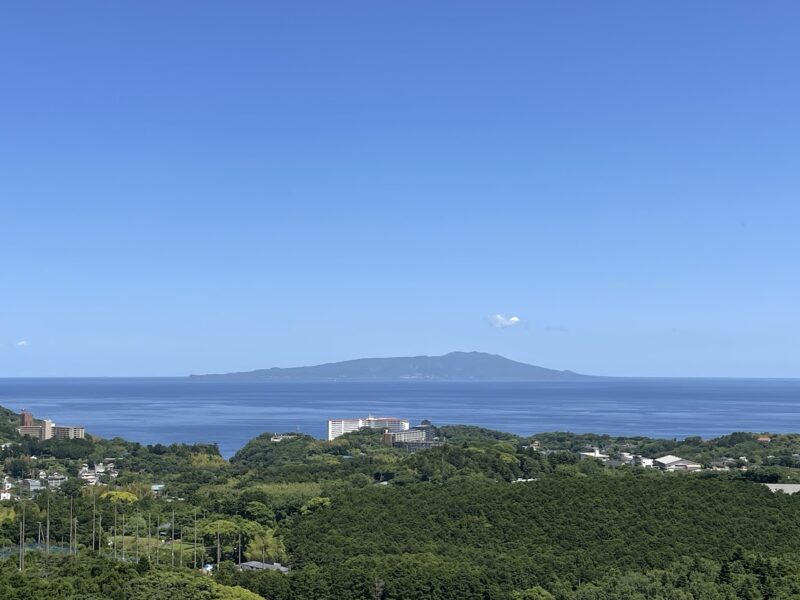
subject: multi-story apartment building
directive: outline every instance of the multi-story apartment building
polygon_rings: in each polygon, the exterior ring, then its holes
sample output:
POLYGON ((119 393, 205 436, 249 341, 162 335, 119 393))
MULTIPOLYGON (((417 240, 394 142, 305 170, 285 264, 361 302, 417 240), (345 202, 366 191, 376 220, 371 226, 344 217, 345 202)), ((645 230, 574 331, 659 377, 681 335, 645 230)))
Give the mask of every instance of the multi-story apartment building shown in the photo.
POLYGON ((374 417, 370 415, 366 418, 344 419, 332 419, 328 420, 328 440, 332 440, 344 434, 364 428, 368 428, 386 430, 393 432, 404 431, 409 429, 409 421, 406 419, 401 419, 394 417, 374 417))
POLYGON ((424 421, 421 425, 402 431, 392 432, 385 430, 383 436, 383 443, 390 446, 399 446, 411 451, 436 447, 444 445, 444 440, 436 437, 434 429, 429 421, 424 421))
POLYGON ((53 426, 53 437, 56 439, 83 439, 85 436, 85 431, 84 427, 78 426, 53 426))
MULTIPOLYGON (((43 420, 40 424, 36 425, 32 424, 28 425, 22 425, 16 428, 20 435, 33 437, 42 441, 48 440, 52 438, 54 425, 53 421, 49 420, 43 420)), ((26 421, 23 418, 23 423, 26 421)))
POLYGON ((45 441, 53 438, 60 439, 82 439, 86 436, 84 427, 78 426, 57 426, 50 420, 45 419, 35 424, 33 417, 30 413, 23 411, 20 417, 20 425, 16 429, 20 435, 32 437, 41 441, 45 441))

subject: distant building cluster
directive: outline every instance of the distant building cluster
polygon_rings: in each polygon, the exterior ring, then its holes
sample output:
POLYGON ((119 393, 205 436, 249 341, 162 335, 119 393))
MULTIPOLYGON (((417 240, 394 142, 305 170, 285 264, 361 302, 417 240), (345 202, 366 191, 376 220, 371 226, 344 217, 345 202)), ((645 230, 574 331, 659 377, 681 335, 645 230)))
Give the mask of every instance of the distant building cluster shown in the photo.
POLYGON ((423 420, 419 426, 411 427, 409 420, 395 417, 375 417, 371 415, 365 418, 339 419, 328 419, 328 441, 333 440, 345 434, 365 428, 382 430, 383 434, 382 440, 385 445, 404 448, 409 451, 413 451, 442 446, 445 442, 436 437, 435 430, 430 421, 423 420))
POLYGON ((635 454, 624 452, 619 453, 618 457, 614 458, 604 453, 598 447, 592 447, 578 453, 581 459, 596 459, 611 467, 618 467, 624 465, 638 466, 648 468, 654 468, 669 472, 680 471, 692 472, 702 470, 702 465, 693 461, 672 455, 668 455, 654 459, 635 454))
POLYGON ((107 475, 111 478, 116 478, 119 474, 115 466, 115 460, 112 458, 106 458, 104 461, 96 463, 92 466, 87 463, 82 464, 79 471, 79 477, 88 485, 98 485, 102 476, 107 475))
MULTIPOLYGON (((58 471, 48 471, 44 469, 30 471, 30 477, 15 479, 8 475, 2 475, 2 481, 0 481, 0 501, 17 499, 26 496, 31 497, 40 492, 47 489, 52 490, 58 489, 70 478, 58 471), (13 492, 18 489, 18 495, 13 492)), ((115 458, 108 458, 91 466, 85 463, 81 466, 77 475, 86 485, 97 485, 101 483, 100 477, 115 479, 119 474, 115 466, 115 458)), ((38 460, 34 455, 31 460, 38 460)))
POLYGON ((32 414, 26 411, 22 411, 20 418, 20 425, 16 429, 20 435, 34 438, 43 441, 51 439, 82 439, 86 436, 84 427, 67 425, 61 426, 57 425, 52 421, 47 419, 35 422, 32 414))
POLYGON ((46 489, 59 489, 68 479, 68 477, 58 472, 54 472, 48 475, 46 471, 40 470, 38 474, 38 478, 23 479, 19 481, 20 492, 32 496, 36 493, 46 489))
POLYGON ((412 451, 421 450, 444 445, 444 441, 435 436, 435 431, 430 421, 423 420, 420 425, 403 431, 393 432, 385 430, 383 436, 383 443, 395 447, 401 447, 407 450, 412 451))
POLYGON ((407 419, 401 419, 394 417, 373 417, 371 415, 365 418, 341 419, 332 419, 328 420, 328 441, 333 440, 345 434, 364 428, 376 429, 388 431, 394 433, 409 430, 410 424, 407 419))

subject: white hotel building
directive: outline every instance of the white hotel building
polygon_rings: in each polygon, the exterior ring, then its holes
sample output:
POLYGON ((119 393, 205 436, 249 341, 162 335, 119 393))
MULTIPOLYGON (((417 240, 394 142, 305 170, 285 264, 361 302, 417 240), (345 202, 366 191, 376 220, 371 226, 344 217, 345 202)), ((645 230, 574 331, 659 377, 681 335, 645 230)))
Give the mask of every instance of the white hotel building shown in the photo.
POLYGON ((364 428, 387 430, 392 433, 401 431, 405 431, 409 429, 409 421, 406 419, 399 419, 395 417, 374 417, 370 415, 366 418, 346 419, 332 419, 328 420, 328 440, 332 440, 344 434, 364 428))

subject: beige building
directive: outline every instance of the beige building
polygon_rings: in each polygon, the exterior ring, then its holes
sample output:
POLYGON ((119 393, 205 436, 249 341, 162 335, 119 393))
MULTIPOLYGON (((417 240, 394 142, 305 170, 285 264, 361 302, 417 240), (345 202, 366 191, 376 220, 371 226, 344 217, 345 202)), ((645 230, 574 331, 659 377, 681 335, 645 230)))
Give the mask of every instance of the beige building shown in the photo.
POLYGON ((21 425, 16 428, 17 432, 23 436, 28 436, 43 441, 55 438, 60 440, 65 439, 82 439, 86 436, 84 427, 78 426, 57 426, 50 420, 45 419, 37 423, 35 423, 31 414, 24 411, 21 415, 21 425))
POLYGON ((85 428, 78 426, 54 426, 52 429, 53 433, 52 436, 56 439, 83 439, 85 436, 85 428))
POLYGON ((53 436, 54 423, 49 420, 44 420, 38 425, 23 425, 16 428, 18 433, 23 436, 29 436, 43 441, 51 439, 53 436))

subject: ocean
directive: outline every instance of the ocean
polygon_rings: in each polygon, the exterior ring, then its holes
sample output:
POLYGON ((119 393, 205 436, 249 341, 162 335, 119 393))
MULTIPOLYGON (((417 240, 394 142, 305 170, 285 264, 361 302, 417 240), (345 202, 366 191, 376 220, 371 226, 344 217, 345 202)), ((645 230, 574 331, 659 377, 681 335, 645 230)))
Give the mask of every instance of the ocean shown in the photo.
POLYGON ((87 432, 105 437, 117 436, 144 443, 217 442, 223 455, 229 458, 250 439, 263 432, 300 431, 323 439, 328 418, 359 417, 369 414, 407 418, 414 424, 425 418, 436 424, 469 424, 525 435, 548 431, 588 432, 672 438, 693 435, 711 437, 735 431, 774 432, 800 432, 800 379, 662 379, 656 378, 600 379, 577 382, 524 383, 520 382, 260 382, 173 378, 21 379, 0 379, 0 404, 16 411, 27 409, 38 418, 48 418, 59 424, 85 426, 87 432))

